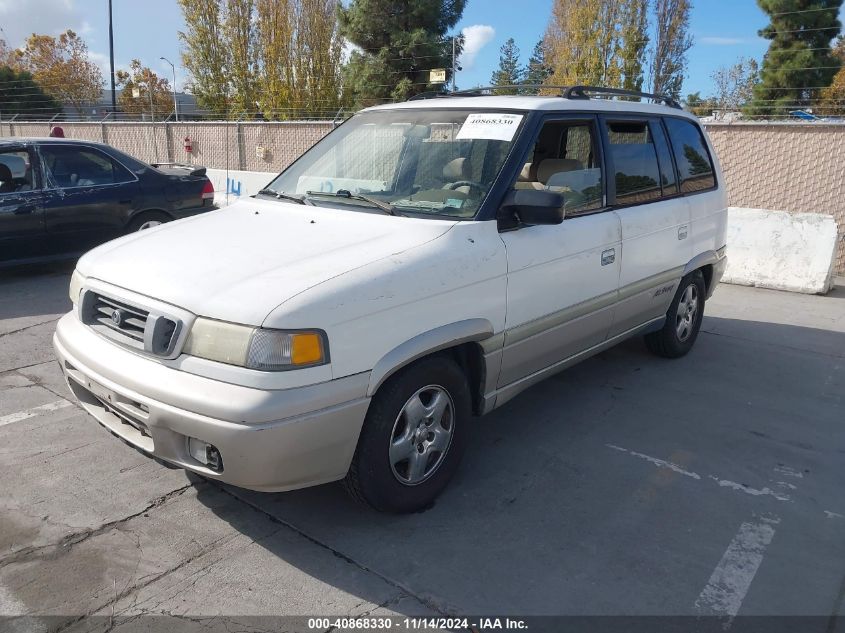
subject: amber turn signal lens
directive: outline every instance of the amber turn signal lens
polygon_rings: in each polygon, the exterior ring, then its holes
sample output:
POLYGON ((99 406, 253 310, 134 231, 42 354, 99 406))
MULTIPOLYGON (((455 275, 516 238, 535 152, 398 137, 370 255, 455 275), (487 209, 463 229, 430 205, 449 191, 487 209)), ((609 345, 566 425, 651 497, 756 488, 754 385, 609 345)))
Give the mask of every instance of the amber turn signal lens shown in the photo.
POLYGON ((317 363, 324 360, 324 354, 321 335, 315 333, 297 333, 292 335, 291 358, 292 365, 307 365, 317 363))

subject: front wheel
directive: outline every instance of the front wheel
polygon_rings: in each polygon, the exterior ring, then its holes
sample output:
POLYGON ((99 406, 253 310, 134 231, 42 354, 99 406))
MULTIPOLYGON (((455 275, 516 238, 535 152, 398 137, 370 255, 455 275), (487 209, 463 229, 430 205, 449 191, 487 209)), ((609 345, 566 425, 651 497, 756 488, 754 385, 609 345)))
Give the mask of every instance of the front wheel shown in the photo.
POLYGON ((377 510, 398 513, 416 512, 428 508, 446 486, 458 467, 467 444, 471 414, 471 398, 466 378, 458 364, 446 356, 434 356, 419 361, 401 370, 383 385, 373 399, 366 417, 352 463, 344 484, 352 496, 377 510))
POLYGON ((645 335, 645 341, 648 349, 655 354, 667 358, 678 358, 687 354, 693 346, 698 336, 703 318, 706 288, 703 276, 699 270, 694 272, 682 278, 675 296, 667 312, 665 324, 661 330, 645 335))

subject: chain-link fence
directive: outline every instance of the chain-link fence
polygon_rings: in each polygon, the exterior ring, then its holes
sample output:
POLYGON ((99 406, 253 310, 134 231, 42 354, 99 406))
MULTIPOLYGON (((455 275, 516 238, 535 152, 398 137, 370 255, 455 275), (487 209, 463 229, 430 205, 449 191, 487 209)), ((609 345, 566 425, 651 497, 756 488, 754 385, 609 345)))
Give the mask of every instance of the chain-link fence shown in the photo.
MULTIPOLYGON (((832 215, 841 229, 836 268, 838 274, 845 274, 845 158, 845 124, 827 123, 786 123, 736 122, 731 124, 707 123, 707 128, 723 167, 731 206, 779 210, 794 213, 808 212, 832 215)), ((61 123, 66 137, 104 142, 148 162, 176 162, 204 165, 210 168, 267 172, 279 172, 333 128, 333 121, 309 121, 283 122, 176 122, 158 123, 129 122, 61 123)), ((0 123, 0 136, 47 136, 51 123, 0 123)))

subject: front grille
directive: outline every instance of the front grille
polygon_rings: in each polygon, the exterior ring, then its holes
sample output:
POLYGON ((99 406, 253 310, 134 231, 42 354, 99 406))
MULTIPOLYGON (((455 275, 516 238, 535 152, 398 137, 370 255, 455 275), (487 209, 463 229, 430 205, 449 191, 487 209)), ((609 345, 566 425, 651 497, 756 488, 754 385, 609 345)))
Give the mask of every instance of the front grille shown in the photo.
POLYGON ((80 301, 80 317, 82 321, 103 336, 138 350, 165 357, 171 355, 174 351, 180 329, 180 321, 162 314, 93 290, 85 290, 80 301))
POLYGON ((98 323, 132 339, 143 342, 145 330, 149 312, 129 305, 125 303, 95 293, 91 307, 94 312, 94 317, 98 323))

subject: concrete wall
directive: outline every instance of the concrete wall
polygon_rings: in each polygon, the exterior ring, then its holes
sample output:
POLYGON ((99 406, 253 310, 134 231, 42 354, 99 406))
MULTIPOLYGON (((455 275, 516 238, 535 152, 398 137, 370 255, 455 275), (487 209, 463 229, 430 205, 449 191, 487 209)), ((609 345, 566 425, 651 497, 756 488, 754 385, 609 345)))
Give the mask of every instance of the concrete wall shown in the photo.
MULTIPOLYGON (((707 128, 723 167, 731 207, 782 211, 789 215, 812 213, 831 216, 837 224, 836 257, 834 269, 839 276, 845 274, 845 125, 808 123, 740 123, 708 123, 707 128)), ((303 122, 226 122, 146 123, 62 123, 66 136, 106 142, 147 162, 184 162, 229 171, 278 173, 333 128, 332 122, 307 121, 303 122), (189 154, 182 149, 185 136, 191 139, 194 150, 189 154)), ((50 123, 4 123, 0 124, 0 136, 46 136, 50 128, 50 123)))

